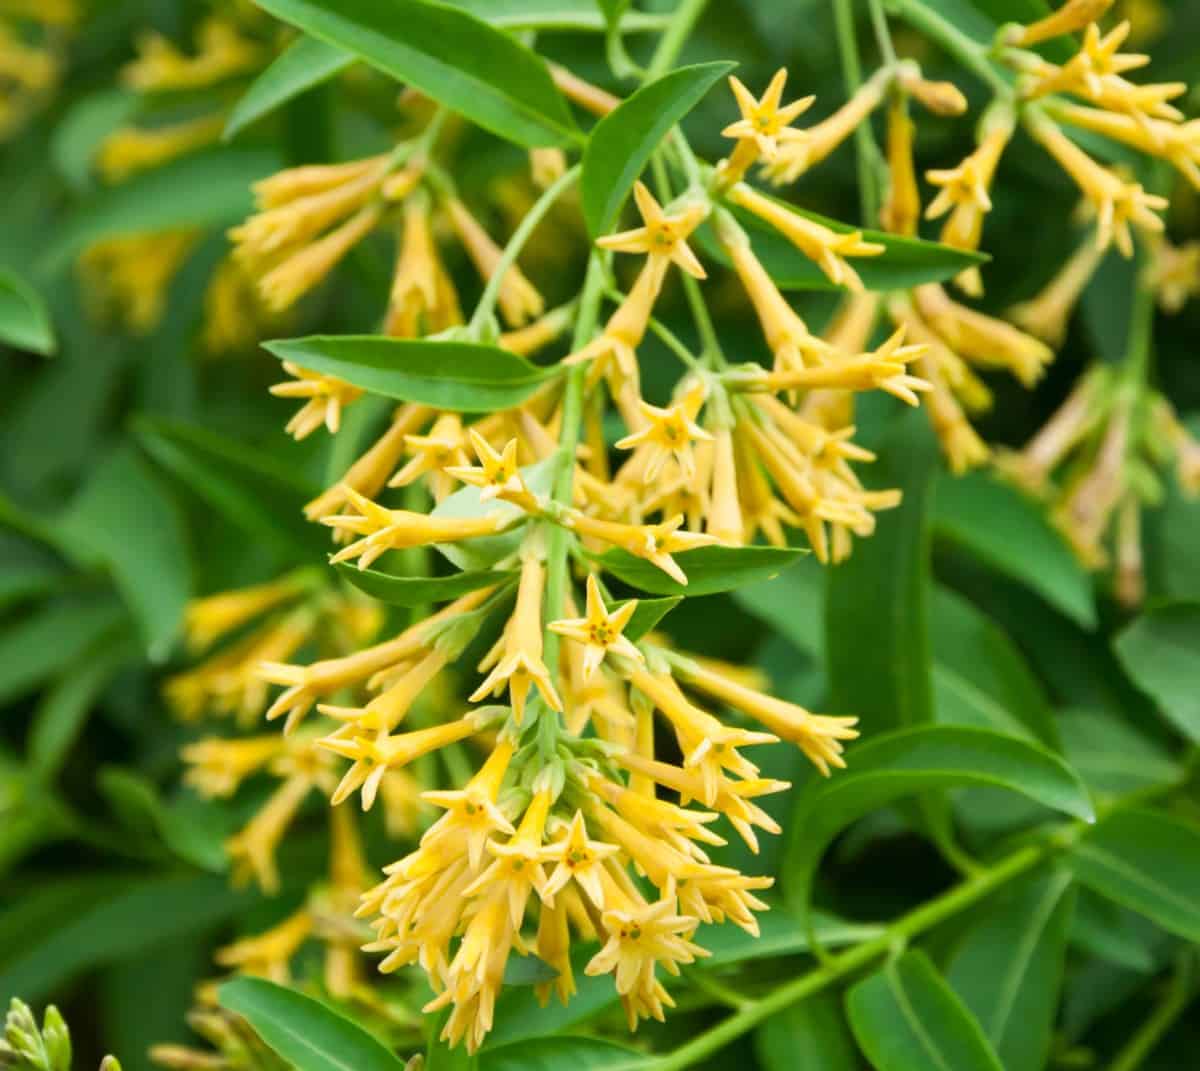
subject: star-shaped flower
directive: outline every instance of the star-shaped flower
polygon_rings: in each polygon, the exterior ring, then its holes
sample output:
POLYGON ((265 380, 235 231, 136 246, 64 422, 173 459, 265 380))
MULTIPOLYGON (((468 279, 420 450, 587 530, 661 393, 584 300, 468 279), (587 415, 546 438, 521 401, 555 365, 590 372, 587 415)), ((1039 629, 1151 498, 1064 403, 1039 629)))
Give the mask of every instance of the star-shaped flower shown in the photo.
POLYGON ((810 95, 781 108, 780 104, 787 77, 786 68, 781 68, 772 79, 761 99, 756 99, 743 83, 734 76, 730 76, 729 82, 743 118, 723 129, 722 133, 725 137, 754 140, 762 156, 769 161, 777 155, 779 140, 791 140, 803 137, 803 133, 788 129, 790 123, 806 111, 816 98, 810 95))
POLYGON ((674 456, 687 480, 695 475, 695 463, 691 447, 692 440, 711 441, 713 436, 694 422, 705 398, 705 389, 702 383, 697 383, 680 402, 662 409, 639 399, 638 408, 645 421, 643 428, 617 441, 617 447, 623 449, 645 446, 650 450, 650 456, 643 474, 643 483, 652 483, 659 475, 668 458, 674 456))
POLYGON ((501 498, 519 503, 531 501, 532 497, 518 469, 518 443, 516 438, 509 440, 501 452, 496 451, 479 432, 471 428, 467 434, 480 464, 476 466, 458 466, 446 468, 446 472, 453 477, 480 489, 480 501, 501 498))
POLYGON ((708 206, 699 202, 688 203, 678 214, 667 215, 646 186, 640 180, 634 186, 634 196, 643 221, 642 227, 606 236, 597 240, 597 246, 619 252, 641 253, 656 257, 666 257, 684 271, 698 279, 706 278, 705 270, 685 240, 707 215, 708 206))
POLYGON ((587 612, 584 618, 559 620, 551 623, 548 628, 558 634, 585 645, 583 660, 583 675, 585 680, 589 679, 609 652, 632 659, 640 663, 645 661, 642 652, 622 634, 637 608, 638 600, 630 600, 611 613, 606 608, 595 575, 590 573, 587 580, 587 612))
POLYGON ((618 846, 589 839, 581 811, 576 811, 565 835, 544 849, 546 859, 557 864, 546 883, 544 896, 552 897, 574 878, 595 906, 603 910, 605 903, 604 889, 601 877, 603 860, 619 851, 618 846))

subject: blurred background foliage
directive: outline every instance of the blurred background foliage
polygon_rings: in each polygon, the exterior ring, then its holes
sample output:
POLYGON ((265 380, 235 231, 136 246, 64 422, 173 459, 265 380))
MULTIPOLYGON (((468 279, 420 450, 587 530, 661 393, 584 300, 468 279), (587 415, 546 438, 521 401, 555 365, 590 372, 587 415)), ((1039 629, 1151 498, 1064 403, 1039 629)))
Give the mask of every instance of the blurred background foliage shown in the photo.
MULTIPOLYGON (((336 442, 319 433, 298 444, 280 433, 289 407, 266 393, 279 365, 255 346, 257 337, 368 330, 386 303, 390 239, 377 235, 354 251, 298 313, 248 324, 242 337, 214 337, 211 280, 227 249, 224 231, 251 210, 249 183, 285 165, 356 158, 389 147, 397 133, 396 85, 359 65, 246 126, 231 140, 112 182, 97 155, 114 129, 225 115, 255 71, 193 94, 144 95, 120 82, 138 35, 152 28, 184 48, 212 7, 200 0, 94 0, 63 34, 58 82, 0 147, 0 265, 43 297, 56 341, 54 357, 38 356, 38 333, 0 351, 0 994, 61 1004, 85 1060, 113 1050, 130 1071, 147 1069, 150 1044, 189 1039, 185 1016, 217 944, 286 916, 324 869, 325 821, 319 801, 288 837, 280 898, 229 886, 222 843, 254 807, 254 798, 204 802, 180 783, 179 747, 197 732, 168 711, 162 683, 187 663, 180 642, 182 613, 189 598, 261 581, 315 561, 325 543, 302 523, 300 506, 336 477, 386 417, 382 404, 356 406, 336 442), (174 259, 161 310, 132 310, 114 294, 114 270, 79 254, 100 239, 162 231, 179 223, 192 233, 174 259)), ((878 481, 908 489, 906 508, 831 575, 812 562, 735 595, 689 599, 665 624, 680 646, 762 666, 778 694, 820 709, 863 714, 865 730, 887 725, 903 663, 928 674, 937 721, 1005 727, 1062 751, 1101 797, 1179 776, 1183 738, 1200 738, 1200 637, 1166 676, 1114 644, 1132 618, 1078 566, 1036 507, 984 473, 953 480, 890 410, 862 417, 894 442, 878 481)), ((1132 912, 1085 891, 1077 902, 1054 1052, 1058 1067, 1102 1066, 1153 1008, 1182 942, 1132 912)), ((796 93, 815 93, 817 119, 845 99, 829 4, 818 0, 727 0, 709 5, 683 60, 738 59, 742 81, 757 87, 787 64, 796 93)), ((987 226, 986 309, 1000 310, 1037 292, 1073 245, 1075 192, 1023 135, 1005 156, 987 226)), ((874 920, 914 906, 953 883, 953 872, 900 806, 855 824, 821 872, 820 902, 848 918, 874 920)), ((995 405, 980 427, 989 442, 1024 444, 1092 359, 1121 359, 1134 270, 1112 253, 1089 287, 1062 351, 1034 392, 997 378, 995 405)), ((712 1060, 712 1067, 862 1067, 831 995, 783 1012, 712 1060)), ((456 183, 495 233, 507 233, 533 195, 523 152, 465 127, 454 150, 456 183)), ((1174 488, 1146 520, 1147 602, 1200 600, 1200 507, 1174 488)), ((1193 77, 1200 68, 1200 2, 1123 0, 1154 56, 1148 78, 1193 77)), ((1154 325, 1155 380, 1184 416, 1200 412, 1200 302, 1154 325)), ((1017 838, 1039 815, 990 789, 957 792, 953 809, 970 849, 984 854, 1017 838)), ((531 246, 527 269, 552 304, 573 294, 583 270, 584 233, 567 210, 531 246)), ((858 217, 854 151, 849 143, 793 191, 803 206, 844 220, 858 217)), ((597 33, 542 32, 538 50, 616 92, 597 33)), ((930 118, 919 124, 918 168, 953 166, 972 146, 969 122, 930 118)), ((757 329, 733 286, 715 297, 728 352, 761 357, 757 329)), ((1200 1018, 1183 1016, 1142 1066, 1164 1071, 1195 1066, 1200 1018)), ((980 89, 930 42, 897 25, 898 50, 964 87, 977 113, 980 89)), ((729 103, 715 92, 686 120, 694 147, 715 160, 729 103)), ((788 947, 747 967, 746 984, 763 987, 797 973, 804 956, 788 947)), ((661 1050, 692 1036, 709 1012, 684 1006, 666 1025, 643 1028, 661 1050)), ((1200 201, 1180 185, 1167 224, 1177 242, 1200 232, 1200 201)), ((805 784, 799 756, 772 748, 766 773, 805 784)), ((280 48, 284 28, 246 10, 265 56, 280 48)), ((647 395, 668 386, 666 358, 647 347, 647 395)), ((832 294, 801 294, 804 317, 819 326, 832 308, 832 294)), ((396 857, 379 822, 368 824, 372 864, 396 857)), ((659 313, 686 340, 691 330, 674 290, 659 313)), ((781 867, 785 838, 770 839, 756 870, 781 867)), ((450 265, 468 302, 478 287, 462 258, 450 265)), ((1174 805, 1185 820, 1200 821, 1200 801, 1183 794, 1174 805)), ((933 951, 947 953, 964 934, 940 928, 933 951)), ((767 804, 785 823, 798 788, 767 804)), ((629 50, 644 61, 653 38, 631 34, 629 50)), ((146 249, 144 266, 169 255, 161 236, 146 249)))

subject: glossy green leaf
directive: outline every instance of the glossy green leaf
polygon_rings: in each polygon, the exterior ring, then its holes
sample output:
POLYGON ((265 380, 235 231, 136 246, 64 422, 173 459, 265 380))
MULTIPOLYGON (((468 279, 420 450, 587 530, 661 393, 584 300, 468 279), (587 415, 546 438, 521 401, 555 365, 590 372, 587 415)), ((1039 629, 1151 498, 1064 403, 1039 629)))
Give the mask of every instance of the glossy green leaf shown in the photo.
POLYGON ((567 1036, 541 1038, 487 1050, 479 1058, 479 1071, 562 1071, 565 1067, 582 1071, 639 1071, 653 1067, 653 1058, 627 1046, 592 1038, 567 1036))
POLYGON ((78 99, 55 128, 52 135, 51 152, 58 169, 76 190, 86 190, 91 185, 94 157, 107 136, 135 117, 140 106, 138 94, 128 88, 103 89, 78 99))
POLYGON ((355 62, 355 57, 339 47, 321 40, 302 35, 290 44, 254 81, 238 101, 228 119, 223 136, 228 141, 245 128, 307 90, 323 83, 345 70, 355 62))
POLYGON ((222 876, 171 875, 128 879, 110 894, 81 905, 52 928, 47 927, 0 968, 0 993, 21 993, 28 1001, 37 1002, 83 971, 139 954, 160 954, 159 947, 184 934, 209 932, 239 911, 243 911, 258 898, 255 893, 230 889, 222 876))
MULTIPOLYGON (((450 0, 453 6, 468 11, 498 28, 513 30, 551 30, 593 32, 605 31, 609 24, 607 10, 601 10, 601 3, 613 6, 613 0, 537 0, 450 0)), ((652 31, 661 29, 661 23, 639 12, 626 12, 620 16, 619 25, 623 32, 652 31)), ((625 0, 615 0, 616 5, 628 9, 629 3, 625 0)))
POLYGON ((1066 860, 1080 882, 1121 905, 1146 916, 1171 933, 1193 942, 1200 940, 1200 828, 1149 809, 1124 809, 1110 814, 1076 842, 1066 860))
POLYGON ((680 68, 640 88, 596 124, 590 134, 583 158, 581 192, 584 215, 590 233, 595 236, 611 231, 634 183, 665 136, 703 97, 714 84, 734 67, 734 63, 718 62, 680 68))
POLYGON ((128 622, 127 612, 110 596, 102 600, 84 602, 72 600, 47 605, 8 625, 0 634, 0 703, 8 702, 82 659, 91 648, 111 637, 128 622))
POLYGON ((469 342, 395 339, 377 336, 319 336, 269 342, 263 345, 277 357, 320 373, 333 375, 374 394, 460 412, 488 412, 520 405, 557 373, 555 369, 540 369, 519 356, 493 346, 469 342))
POLYGON ((976 917, 948 963, 945 978, 975 1016, 1007 1071, 1041 1071, 1046 1066, 1063 974, 1068 932, 1073 910, 1072 876, 1066 871, 1057 871, 1022 882, 991 902, 976 917))
POLYGON ((764 1071, 856 1071, 861 1066, 839 1000, 830 993, 821 993, 774 1013, 757 1030, 755 1036, 755 1052, 764 1071))
POLYGON ((927 726, 899 730, 869 737, 865 742, 848 750, 847 769, 826 780, 815 781, 801 793, 789 824, 790 836, 786 864, 787 900, 800 912, 806 908, 813 875, 826 848, 835 835, 859 817, 904 797, 929 790, 962 786, 987 786, 1007 789, 1069 816, 1091 820, 1092 808, 1083 784, 1067 764, 1039 744, 986 730, 944 726, 927 726))
MULTIPOLYGON (((902 289, 952 278, 967 268, 986 262, 988 258, 981 254, 956 249, 934 242, 888 234, 872 230, 862 230, 864 239, 884 245, 885 251, 879 256, 851 258, 851 264, 868 290, 902 289)), ((732 212, 749 235, 754 251, 776 284, 786 290, 839 290, 816 264, 770 226, 740 207, 731 206, 732 212)), ((707 223, 696 232, 699 243, 717 262, 728 265, 730 260, 716 240, 711 224, 707 223)), ((789 209, 838 233, 860 229, 787 203, 789 209)))
POLYGON ((688 578, 688 584, 680 584, 650 562, 620 549, 611 549, 595 557, 595 561, 606 571, 631 586, 653 594, 699 596, 731 590, 749 582, 770 578, 800 559, 805 551, 791 548, 708 546, 671 555, 688 578))
POLYGON ((881 459, 862 474, 872 487, 899 487, 904 497, 899 508, 879 513, 873 537, 856 542, 852 556, 828 572, 825 614, 826 656, 831 710, 856 714, 868 730, 929 723, 934 718, 927 619, 929 575, 928 499, 937 460, 936 446, 921 413, 913 413, 896 422, 876 448, 881 459))
POLYGON ((0 343, 46 356, 52 355, 56 348, 54 331, 46 305, 37 291, 15 273, 6 268, 0 268, 0 343))
POLYGON ((566 1006, 555 999, 544 1008, 540 1006, 533 990, 527 987, 502 990, 497 1003, 494 1028, 486 1040, 481 1059, 486 1058, 489 1050, 516 1049, 515 1043, 558 1035, 577 1027, 600 1011, 616 1004, 617 998, 610 976, 586 976, 582 971, 593 953, 588 950, 578 950, 571 960, 577 990, 566 1006))
POLYGON ((183 157, 90 196, 60 228, 42 265, 48 272, 64 268, 83 248, 104 239, 126 235, 152 233, 177 228, 212 228, 235 224, 253 211, 252 184, 280 169, 280 158, 273 152, 260 149, 223 148, 183 157))
POLYGON ((1057 531, 1051 526, 1041 506, 993 476, 978 471, 965 476, 939 479, 932 509, 935 534, 963 547, 978 559, 1038 593, 1046 601, 1086 629, 1094 626, 1096 619, 1090 579, 1057 531))
POLYGON ((1134 924, 1141 917, 1084 887, 1077 887, 1076 904, 1070 932, 1070 941, 1073 946, 1109 963, 1135 971, 1148 972, 1154 968, 1154 960, 1141 931, 1148 923, 1140 927, 1134 924))
POLYGON ((654 599, 640 599, 637 606, 624 631, 625 637, 635 642, 654 630, 666 615, 682 601, 681 595, 654 599))
POLYGON ((746 612, 763 621, 797 648, 824 662, 824 627, 826 568, 813 556, 806 556, 777 577, 740 586, 732 592, 733 599, 746 612))
POLYGON ((299 27, 311 36, 352 53, 387 74, 409 84, 491 132, 528 147, 559 144, 579 135, 563 99, 558 93, 543 62, 509 36, 467 12, 425 0, 390 0, 386 5, 373 0, 255 0, 266 11, 299 27))
POLYGON ((558 971, 535 954, 531 954, 510 956, 506 964, 504 974, 504 985, 509 986, 529 986, 552 981, 558 977, 558 971))
POLYGON ((372 569, 361 570, 349 563, 339 563, 337 570, 349 581, 368 595, 392 605, 410 607, 451 600, 481 588, 505 583, 514 579, 518 574, 518 570, 483 570, 459 573, 443 577, 409 577, 395 576, 372 569))
POLYGON ((274 461, 269 456, 227 436, 216 434, 203 427, 173 420, 144 417, 135 421, 135 432, 144 449, 159 464, 250 537, 273 546, 283 554, 293 555, 298 551, 315 554, 329 551, 328 535, 303 519, 303 504, 320 489, 298 476, 294 469, 274 461))
POLYGON ((1110 796, 1118 796, 1155 786, 1176 782, 1181 778, 1181 768, 1163 750, 1130 725, 1111 714, 1092 711, 1071 710, 1060 713, 1057 719, 1063 743, 1064 756, 1085 780, 1092 792, 1110 796))
POLYGON ((1152 697, 1166 719, 1193 742, 1200 742, 1200 603, 1175 603, 1151 608, 1120 633, 1114 642, 1116 654, 1129 677, 1140 689, 1152 697))
POLYGON ((218 999, 223 1007, 245 1018, 264 1042, 289 1065, 299 1071, 402 1071, 403 1063, 381 1042, 362 1028, 322 1003, 295 991, 259 978, 239 977, 219 986, 218 999))
POLYGON ((848 1015, 856 1040, 876 1071, 1004 1071, 999 1058, 968 1009, 943 980, 923 951, 911 949, 848 991, 846 1001, 848 1015))
POLYGON ((934 663, 933 678, 938 722, 974 726, 1022 735, 1031 735, 1053 749, 1059 746, 1058 735, 1046 692, 1008 635, 964 597, 943 586, 933 587, 930 616, 934 663))
POLYGON ((159 480, 132 448, 120 448, 102 462, 60 522, 76 546, 107 568, 136 621, 151 660, 160 661, 166 658, 182 626, 183 610, 191 594, 191 561, 182 519, 159 480))

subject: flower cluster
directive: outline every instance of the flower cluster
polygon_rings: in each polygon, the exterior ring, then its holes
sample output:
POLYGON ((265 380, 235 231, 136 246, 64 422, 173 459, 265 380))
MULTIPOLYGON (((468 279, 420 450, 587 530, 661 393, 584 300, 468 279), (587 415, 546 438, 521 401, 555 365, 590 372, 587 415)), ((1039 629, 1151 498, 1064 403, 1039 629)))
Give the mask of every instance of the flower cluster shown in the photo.
POLYGON ((0 7, 0 142, 6 140, 22 128, 27 120, 54 91, 61 75, 64 47, 80 15, 75 0, 9 0, 0 7))

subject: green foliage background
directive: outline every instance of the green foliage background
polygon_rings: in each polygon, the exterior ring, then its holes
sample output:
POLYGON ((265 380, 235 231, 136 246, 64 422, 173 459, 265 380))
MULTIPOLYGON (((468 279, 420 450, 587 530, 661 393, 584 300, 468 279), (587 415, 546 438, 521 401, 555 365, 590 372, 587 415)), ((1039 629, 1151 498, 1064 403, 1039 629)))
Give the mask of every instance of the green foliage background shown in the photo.
MULTIPOLYGON (((697 1064, 761 1069, 1195 1067, 1200 1018, 1196 1016, 1196 946, 1200 940, 1200 798, 1193 777, 1200 738, 1200 507, 1171 488, 1164 508, 1148 515, 1146 610, 1131 620, 1076 563, 1036 508, 985 474, 955 480, 942 470, 921 417, 863 406, 866 441, 882 460, 869 475, 906 491, 905 502, 844 565, 824 571, 807 559, 772 581, 683 602, 664 627, 681 645, 765 669, 778 695, 839 713, 858 713, 865 735, 849 772, 819 786, 788 749, 767 756, 767 772, 797 786, 768 804, 786 834, 764 845, 756 870, 780 876, 781 899, 755 948, 737 947, 687 986, 666 1026, 644 1026, 636 1041, 662 1055, 676 1050, 726 1015, 757 1008, 755 1023, 697 1064), (806 1001, 801 984, 820 963, 806 950, 805 886, 812 875, 820 916, 816 928, 827 945, 883 942, 873 956, 806 1001), (964 908, 921 930, 917 949, 882 965, 887 939, 875 925, 985 882, 964 908), (1134 1063, 1119 1055, 1140 1030, 1155 1030, 1151 1049, 1134 1063), (892 728, 912 729, 888 754, 872 753, 872 737, 892 728), (1027 745, 1013 756, 971 734, 981 728, 1027 745), (929 1038, 950 1061, 931 1063, 929 1038)), ((72 47, 70 76, 53 103, 0 152, 0 1001, 55 999, 67 1012, 83 1062, 115 1050, 134 1071, 152 1042, 182 1040, 194 985, 212 974, 211 950, 236 932, 261 930, 320 873, 323 853, 320 814, 287 844, 284 871, 289 881, 281 902, 229 889, 220 840, 244 818, 246 803, 204 803, 178 786, 177 750, 190 732, 168 717, 159 692, 164 674, 181 664, 180 615, 187 598, 273 577, 289 565, 310 564, 325 545, 301 521, 299 506, 340 472, 382 419, 385 407, 363 403, 334 445, 319 433, 300 445, 280 433, 286 408, 265 390, 278 377, 275 358, 251 352, 224 361, 198 357, 204 286, 224 246, 223 228, 244 217, 251 207, 248 183, 290 163, 350 159, 388 146, 395 83, 377 74, 322 84, 249 123, 227 144, 109 189, 92 177, 88 160, 99 140, 125 114, 116 70, 131 58, 134 33, 149 26, 184 42, 206 6, 193 0, 98 0, 72 47), (189 224, 208 231, 172 287, 165 320, 143 338, 98 323, 86 308, 71 263, 81 247, 98 236, 189 224), (41 357, 44 324, 29 310, 44 302, 57 353, 41 357)), ((752 87, 783 64, 797 93, 816 93, 816 116, 845 99, 829 5, 818 0, 723 0, 712 3, 686 46, 683 62, 737 60, 739 76, 752 87)), ((1004 159, 984 242, 988 309, 1033 295, 1076 240, 1067 221, 1076 195, 1023 138, 1004 159)), ((989 441, 1022 444, 1094 356, 1117 362, 1124 352, 1132 269, 1112 256, 1090 286, 1066 344, 1045 381, 1029 394, 1005 382, 982 429, 989 441)), ((535 1012, 519 991, 482 1068, 643 1066, 628 1051, 569 1041, 501 1050, 502 1043, 588 1029, 623 1041, 609 1006, 535 1012)), ((288 330, 289 335, 360 333, 387 302, 387 241, 374 239, 347 260, 288 330)), ((1155 323, 1155 379, 1183 415, 1200 411, 1200 307, 1155 323)), ((475 132, 458 149, 455 178, 469 201, 486 205, 498 181, 525 170, 525 155, 502 140, 475 132)), ((1170 3, 1168 31, 1155 47, 1150 78, 1193 77, 1200 70, 1200 3, 1170 3)), ((858 216, 853 149, 848 144, 794 191, 803 206, 844 220, 858 216)), ((608 72, 601 34, 542 31, 540 53, 621 92, 608 72)), ((949 166, 970 149, 969 123, 938 118, 920 122, 919 166, 949 166)), ((581 234, 529 271, 554 301, 571 293, 583 267, 581 234)), ((721 93, 709 93, 685 121, 697 150, 714 159, 731 111, 721 93)), ((898 45, 921 60, 928 77, 953 79, 980 105, 979 87, 933 45, 898 29, 898 45)), ((952 18, 1017 18, 1029 14, 1035 0, 937 0, 952 18)), ((757 356, 753 323, 736 304, 721 310, 721 332, 728 351, 757 356)), ((1177 240, 1196 235, 1200 207, 1192 194, 1179 197, 1169 226, 1177 240)), ((797 300, 811 323, 832 309, 833 295, 806 291, 797 300)), ((666 357, 652 352, 645 373, 650 396, 666 386, 666 357)), ((686 339, 690 328, 673 293, 661 314, 686 339)), ((372 862, 399 855, 375 829, 372 862)), ((645 60, 653 35, 629 35, 629 50, 645 60)), ((486 16, 522 5, 463 4, 486 16)), ((595 13, 589 0, 541 6, 595 13)))

